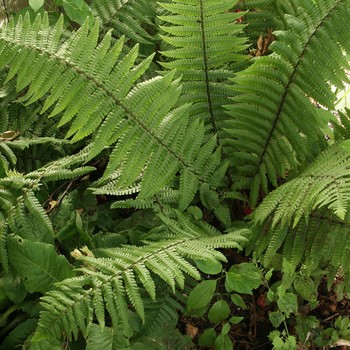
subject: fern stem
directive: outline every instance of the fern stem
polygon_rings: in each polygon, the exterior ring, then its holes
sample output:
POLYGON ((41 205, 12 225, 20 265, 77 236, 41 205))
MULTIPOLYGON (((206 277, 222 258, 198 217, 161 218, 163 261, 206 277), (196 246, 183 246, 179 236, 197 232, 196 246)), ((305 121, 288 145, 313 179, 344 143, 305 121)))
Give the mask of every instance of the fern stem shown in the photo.
POLYGON ((160 201, 158 196, 156 194, 154 195, 155 199, 155 203, 157 203, 159 207, 161 212, 163 215, 164 216, 166 217, 167 216, 164 210, 164 208, 160 201))
POLYGON ((214 116, 212 103, 210 89, 209 83, 208 66, 208 62, 206 47, 206 39, 204 27, 204 17, 203 0, 200 0, 201 27, 202 37, 203 51, 204 67, 205 75, 206 91, 208 99, 209 110, 213 133, 217 135, 216 142, 218 148, 220 145, 219 137, 218 135, 217 128, 214 116))

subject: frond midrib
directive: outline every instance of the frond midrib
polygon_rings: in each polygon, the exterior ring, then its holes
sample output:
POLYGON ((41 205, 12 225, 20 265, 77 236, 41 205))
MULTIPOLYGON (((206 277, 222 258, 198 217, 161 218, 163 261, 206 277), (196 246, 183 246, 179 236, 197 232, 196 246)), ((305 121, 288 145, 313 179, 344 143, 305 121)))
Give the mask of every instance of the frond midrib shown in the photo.
POLYGON ((201 26, 201 35, 202 39, 203 55, 204 67, 205 77, 206 91, 209 110, 211 123, 212 125, 213 133, 218 136, 217 137, 216 142, 218 147, 220 146, 220 142, 215 119, 213 109, 212 103, 209 83, 208 64, 207 60, 206 43, 206 39, 204 27, 204 17, 203 0, 200 0, 200 4, 201 26))
POLYGON ((289 89, 292 84, 295 75, 304 55, 309 44, 312 39, 316 34, 318 30, 323 24, 324 22, 340 3, 344 2, 344 0, 339 0, 322 19, 313 32, 305 44, 291 75, 287 84, 283 95, 274 121, 270 132, 265 144, 264 148, 259 158, 259 161, 256 167, 255 175, 259 174, 259 169, 263 162, 264 157, 266 153, 274 132, 276 128, 277 123, 282 112, 287 95, 290 90, 289 89))
POLYGON ((86 298, 93 294, 96 290, 100 289, 105 285, 109 283, 118 276, 122 276, 126 271, 132 270, 134 266, 141 264, 156 255, 177 246, 190 241, 197 240, 199 237, 191 237, 193 238, 184 239, 180 241, 177 241, 172 244, 162 248, 141 258, 133 263, 132 263, 127 267, 115 274, 111 276, 105 281, 100 284, 94 288, 91 288, 91 290, 78 299, 73 303, 67 307, 53 320, 52 320, 51 324, 55 323, 62 318, 64 314, 66 314, 76 305, 81 302, 86 298))
MULTIPOLYGON (((98 82, 92 77, 76 67, 72 64, 60 57, 45 50, 39 49, 39 48, 24 44, 14 41, 15 44, 22 47, 37 51, 43 54, 46 54, 50 57, 56 59, 64 64, 88 80, 94 83, 98 88, 102 90, 118 105, 142 127, 160 146, 164 148, 170 153, 186 168, 187 168, 197 176, 200 182, 205 182, 200 176, 200 175, 191 168, 190 164, 188 164, 173 150, 168 146, 157 136, 145 125, 139 120, 137 116, 130 111, 127 106, 126 106, 121 102, 107 89, 103 85, 98 82)), ((13 41, 7 40, 11 43, 13 41)))

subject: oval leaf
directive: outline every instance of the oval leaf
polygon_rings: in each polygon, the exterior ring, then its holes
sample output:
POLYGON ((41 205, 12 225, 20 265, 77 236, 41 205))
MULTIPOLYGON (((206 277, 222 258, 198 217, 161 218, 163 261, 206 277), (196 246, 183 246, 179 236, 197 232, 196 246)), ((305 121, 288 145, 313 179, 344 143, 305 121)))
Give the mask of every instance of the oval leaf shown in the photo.
POLYGON ((230 318, 230 323, 235 324, 239 323, 240 322, 244 319, 244 317, 238 316, 234 316, 230 318))
POLYGON ((215 280, 207 280, 209 281, 204 281, 198 284, 191 292, 188 299, 188 303, 187 303, 189 308, 201 308, 206 306, 211 300, 213 296, 216 289, 216 285, 217 281, 215 280))
POLYGON ((36 12, 43 6, 44 2, 44 0, 29 0, 29 4, 32 9, 36 12))
POLYGON ((220 334, 216 339, 215 344, 215 350, 233 350, 233 345, 231 340, 228 335, 224 335, 220 334))
POLYGON ((222 265, 220 261, 214 261, 216 262, 210 261, 199 260, 195 259, 195 262, 198 268, 204 273, 214 275, 220 273, 222 270, 222 265))
POLYGON ((210 309, 208 315, 210 321, 214 323, 217 323, 225 319, 229 316, 230 312, 230 309, 225 300, 220 300, 216 302, 215 302, 213 306, 210 309))
POLYGON ((207 328, 209 329, 205 329, 205 330, 201 336, 199 337, 198 342, 199 346, 205 346, 210 347, 214 346, 216 337, 216 333, 214 328, 207 328))
POLYGON ((235 291, 239 293, 252 294, 252 290, 257 288, 261 285, 262 281, 262 277, 261 276, 260 271, 256 266, 251 263, 240 263, 242 264, 232 266, 226 276, 225 282, 225 286, 228 292, 235 291))
POLYGON ((243 299, 240 295, 236 294, 232 294, 231 297, 232 302, 236 305, 243 308, 244 309, 246 309, 247 308, 245 303, 243 299))

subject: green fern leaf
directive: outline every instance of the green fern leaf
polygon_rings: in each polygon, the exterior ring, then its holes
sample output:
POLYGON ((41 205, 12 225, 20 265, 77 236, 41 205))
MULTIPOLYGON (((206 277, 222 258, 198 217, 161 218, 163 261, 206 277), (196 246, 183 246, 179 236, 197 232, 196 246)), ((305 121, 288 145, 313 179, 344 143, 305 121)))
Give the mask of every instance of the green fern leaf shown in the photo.
POLYGON ((344 53, 350 49, 347 37, 349 18, 349 5, 347 1, 326 0, 321 3, 305 0, 301 2, 291 1, 298 10, 297 15, 288 14, 284 17, 289 29, 276 32, 277 40, 270 47, 274 54, 259 59, 250 67, 237 75, 234 80, 237 84, 233 88, 241 94, 233 98, 236 104, 228 105, 228 113, 233 119, 226 123, 229 135, 241 141, 239 151, 234 151, 232 158, 237 170, 243 176, 251 176, 255 190, 251 195, 252 205, 255 206, 258 195, 257 189, 262 186, 269 180, 276 186, 277 176, 284 178, 289 169, 297 163, 289 156, 291 148, 299 158, 305 158, 308 151, 305 142, 305 136, 310 140, 320 137, 321 133, 316 131, 315 126, 319 125, 317 111, 307 97, 311 97, 319 103, 332 109, 335 96, 331 90, 331 84, 342 89, 343 81, 349 81, 343 69, 350 66, 344 53), (303 117, 299 117, 298 110, 303 110, 303 117), (345 27, 341 26, 342 22, 347 23, 345 27), (324 51, 325 47, 332 47, 324 51), (305 6, 309 11, 304 11, 305 6))
MULTIPOLYGON (((98 249, 99 255, 103 254, 104 258, 98 258, 86 256, 78 252, 73 253, 76 257, 83 261, 86 267, 80 268, 85 277, 70 279, 56 285, 57 289, 49 292, 42 299, 42 304, 46 311, 42 312, 38 329, 34 338, 37 340, 49 336, 59 337, 62 330, 69 336, 77 337, 77 327, 81 328, 83 335, 87 333, 93 318, 91 313, 96 307, 100 310, 94 310, 97 320, 101 321, 103 317, 103 303, 111 318, 114 327, 118 326, 119 320, 127 321, 126 304, 125 299, 126 295, 142 319, 145 320, 143 303, 138 282, 142 284, 153 299, 154 295, 154 286, 150 272, 158 275, 174 290, 176 281, 180 288, 184 288, 184 278, 183 273, 188 273, 196 278, 200 277, 198 272, 186 259, 200 258, 204 260, 225 260, 224 255, 215 249, 222 247, 240 247, 240 243, 245 241, 240 232, 221 235, 213 229, 206 228, 211 234, 215 233, 215 236, 203 237, 203 231, 178 212, 179 222, 165 217, 160 217, 166 225, 161 230, 155 229, 159 238, 151 244, 146 242, 145 246, 109 249, 98 249), (85 319, 81 316, 76 318, 76 324, 72 325, 72 320, 80 307, 84 308, 85 319), (81 284, 89 286, 87 290, 77 287, 81 284), (137 282, 135 278, 141 276, 137 282), (167 227, 171 231, 170 236, 167 227)), ((150 231, 149 237, 155 239, 154 233, 150 231)), ((99 324, 104 327, 105 322, 99 324)))
MULTIPOLYGON (((160 62, 161 65, 169 69, 175 69, 183 76, 182 80, 184 85, 183 94, 179 100, 179 105, 191 102, 190 119, 199 118, 205 122, 214 134, 221 132, 222 121, 225 117, 222 105, 228 102, 227 97, 231 95, 230 89, 227 87, 228 79, 234 76, 233 72, 227 67, 229 63, 245 60, 246 56, 242 52, 246 47, 244 38, 239 37, 244 26, 237 23, 237 19, 243 15, 229 11, 238 1, 187 1, 177 0, 172 3, 159 3, 163 8, 169 11, 169 15, 159 17, 166 25, 160 27, 168 35, 161 35, 161 39, 176 48, 161 52, 169 60, 165 62, 160 62)), ((216 142, 220 144, 218 135, 216 142)))

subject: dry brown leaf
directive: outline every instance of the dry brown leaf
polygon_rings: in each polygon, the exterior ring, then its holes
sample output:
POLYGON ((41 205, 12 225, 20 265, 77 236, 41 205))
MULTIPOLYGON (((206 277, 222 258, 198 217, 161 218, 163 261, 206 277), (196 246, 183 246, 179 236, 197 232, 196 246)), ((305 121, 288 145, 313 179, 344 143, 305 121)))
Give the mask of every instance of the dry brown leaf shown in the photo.
POLYGON ((192 340, 193 339, 194 339, 198 333, 199 329, 197 327, 190 325, 192 324, 187 323, 186 326, 186 334, 190 336, 192 340))

